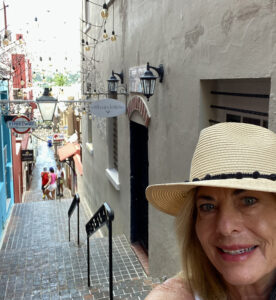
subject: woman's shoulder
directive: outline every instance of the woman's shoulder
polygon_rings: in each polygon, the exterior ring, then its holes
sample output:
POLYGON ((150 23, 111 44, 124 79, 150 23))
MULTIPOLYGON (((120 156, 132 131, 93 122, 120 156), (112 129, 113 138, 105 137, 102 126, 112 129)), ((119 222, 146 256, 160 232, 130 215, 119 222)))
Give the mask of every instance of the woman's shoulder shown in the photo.
POLYGON ((161 284, 155 287, 145 299, 146 300, 168 300, 166 299, 175 300, 195 300, 193 294, 189 289, 183 279, 179 277, 172 277, 161 284))

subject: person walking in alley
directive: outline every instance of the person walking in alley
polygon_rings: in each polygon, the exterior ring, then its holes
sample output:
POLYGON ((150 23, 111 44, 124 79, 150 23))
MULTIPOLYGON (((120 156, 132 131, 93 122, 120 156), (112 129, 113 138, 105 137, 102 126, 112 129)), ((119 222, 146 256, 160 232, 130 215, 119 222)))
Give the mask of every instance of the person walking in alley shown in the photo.
POLYGON ((58 164, 57 167, 57 196, 63 197, 61 196, 63 196, 63 192, 64 176, 64 171, 60 164, 58 164))
POLYGON ((48 181, 45 187, 47 187, 46 188, 45 192, 48 199, 54 200, 55 198, 55 194, 57 186, 56 182, 57 178, 57 176, 55 172, 53 167, 52 166, 49 170, 50 172, 48 176, 48 181))
POLYGON ((41 173, 41 177, 42 183, 41 187, 43 195, 43 200, 44 200, 46 195, 45 194, 45 189, 46 189, 45 185, 47 184, 48 180, 48 176, 49 174, 46 167, 44 167, 42 172, 41 173))

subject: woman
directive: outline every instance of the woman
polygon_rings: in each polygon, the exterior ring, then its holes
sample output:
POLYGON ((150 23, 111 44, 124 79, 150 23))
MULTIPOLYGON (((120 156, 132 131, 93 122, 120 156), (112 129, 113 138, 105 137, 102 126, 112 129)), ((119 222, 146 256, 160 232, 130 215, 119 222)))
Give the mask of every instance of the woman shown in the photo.
POLYGON ((55 193, 57 186, 56 182, 57 176, 54 172, 54 168, 52 167, 48 170, 50 171, 48 177, 48 181, 45 187, 46 187, 46 195, 49 199, 54 200, 55 198, 55 193), (50 194, 51 192, 51 196, 50 194))
POLYGON ((58 164, 57 167, 57 182, 58 192, 57 196, 63 197, 63 192, 64 176, 64 171, 60 164, 58 164))
POLYGON ((41 187, 43 195, 42 199, 43 198, 44 201, 46 195, 45 192, 46 187, 45 189, 45 187, 48 181, 48 174, 47 169, 48 168, 44 167, 42 172, 41 173, 41 177, 42 183, 41 187))
POLYGON ((193 300, 223 300, 256 299, 261 300, 276 299, 276 218, 276 134, 267 129, 254 125, 239 123, 220 123, 202 130, 192 160, 189 181, 177 183, 154 185, 148 187, 146 193, 148 201, 158 209, 168 214, 176 216, 176 226, 182 259, 182 272, 156 288, 149 294, 146 300, 164 299, 193 300))

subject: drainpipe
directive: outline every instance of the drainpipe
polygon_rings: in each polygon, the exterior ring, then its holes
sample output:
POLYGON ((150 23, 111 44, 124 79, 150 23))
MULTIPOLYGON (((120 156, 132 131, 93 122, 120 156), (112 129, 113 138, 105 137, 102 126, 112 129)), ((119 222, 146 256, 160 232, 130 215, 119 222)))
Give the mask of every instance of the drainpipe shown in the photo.
POLYGON ((7 19, 6 10, 6 6, 3 0, 3 6, 4 14, 4 18, 5 32, 7 29, 7 19))

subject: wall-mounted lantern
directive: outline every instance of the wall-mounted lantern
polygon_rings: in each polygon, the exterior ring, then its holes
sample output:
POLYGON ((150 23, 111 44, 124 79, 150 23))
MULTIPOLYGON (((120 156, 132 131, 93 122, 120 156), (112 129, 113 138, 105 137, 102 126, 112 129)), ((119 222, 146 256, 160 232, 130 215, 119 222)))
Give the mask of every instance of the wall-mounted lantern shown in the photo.
POLYGON ((159 68, 154 67, 149 65, 149 63, 147 63, 147 69, 144 74, 140 77, 141 87, 142 85, 143 94, 147 97, 147 101, 154 93, 154 92, 156 80, 158 77, 153 75, 153 73, 149 70, 151 69, 155 70, 158 74, 160 79, 159 78, 159 82, 161 82, 163 81, 164 73, 164 69, 162 64, 159 65, 159 68))
POLYGON ((119 76, 121 83, 122 84, 124 83, 124 79, 123 70, 121 73, 117 73, 112 70, 112 74, 108 80, 107 79, 108 83, 108 92, 111 93, 117 93, 118 88, 118 84, 119 80, 115 77, 115 75, 119 76))

